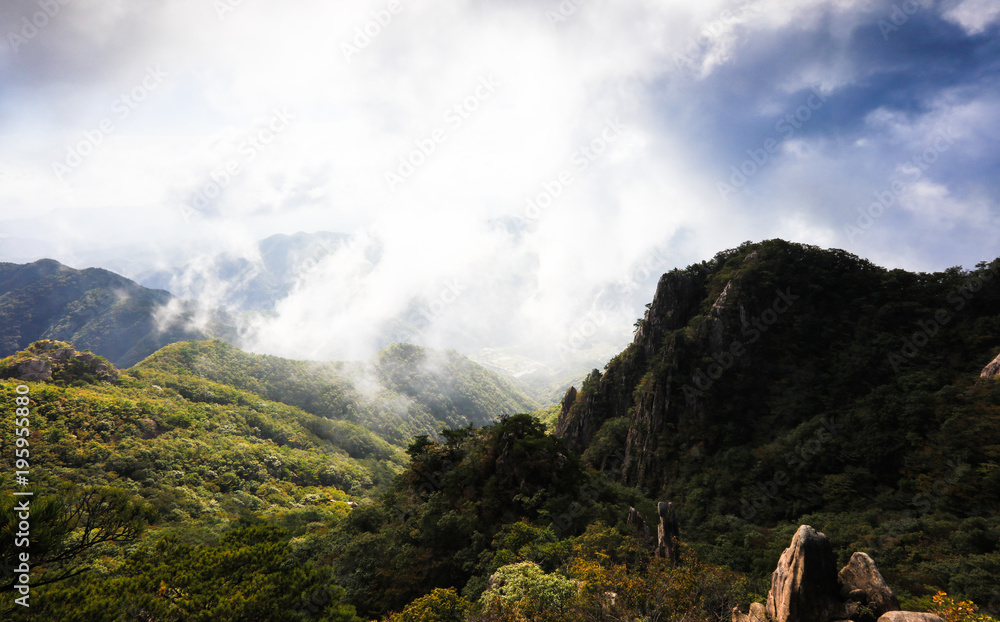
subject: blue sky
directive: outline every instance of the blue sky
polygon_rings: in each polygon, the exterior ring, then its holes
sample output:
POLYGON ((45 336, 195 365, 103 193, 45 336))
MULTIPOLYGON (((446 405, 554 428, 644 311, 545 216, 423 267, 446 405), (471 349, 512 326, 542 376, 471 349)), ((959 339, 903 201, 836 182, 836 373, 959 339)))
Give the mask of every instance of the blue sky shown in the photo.
POLYGON ((354 242, 328 261, 304 267, 299 288, 255 334, 255 349, 293 356, 351 357, 370 351, 375 325, 413 304, 431 305, 454 282, 462 289, 437 317, 447 329, 426 339, 458 349, 521 347, 539 356, 590 340, 622 347, 660 272, 704 259, 742 242, 776 237, 848 250, 885 266, 930 271, 1000 256, 1000 4, 994 0, 855 0, 674 2, 645 0, 358 2, 216 0, 7 0, 0 13, 0 261, 26 261, 48 255, 75 267, 102 265, 133 276, 151 267, 198 261, 220 251, 254 256, 253 241, 278 232, 331 231, 355 234, 354 242), (315 333, 327 335, 328 350, 315 351, 315 333))

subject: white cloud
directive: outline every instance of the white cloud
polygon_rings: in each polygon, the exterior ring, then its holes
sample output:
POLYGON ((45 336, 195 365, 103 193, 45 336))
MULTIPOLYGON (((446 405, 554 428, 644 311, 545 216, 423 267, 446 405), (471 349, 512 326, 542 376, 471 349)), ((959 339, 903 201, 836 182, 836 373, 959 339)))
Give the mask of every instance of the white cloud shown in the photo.
MULTIPOLYGON (((474 349, 517 344, 541 353, 564 343, 581 327, 610 282, 625 281, 657 250, 674 267, 703 259, 748 239, 784 236, 820 245, 835 241, 845 216, 870 190, 844 188, 861 177, 844 158, 863 157, 884 165, 928 136, 932 126, 954 120, 961 131, 996 110, 989 101, 969 108, 942 100, 939 109, 913 118, 890 108, 868 115, 870 141, 850 152, 807 132, 796 136, 740 196, 723 202, 705 165, 706 151, 690 143, 689 123, 714 121, 698 101, 723 69, 742 63, 750 43, 821 30, 839 54, 768 69, 778 90, 763 106, 769 119, 785 113, 787 95, 819 83, 827 94, 864 76, 844 52, 855 27, 873 16, 867 2, 770 0, 698 3, 656 0, 588 0, 557 24, 546 13, 559 3, 499 2, 406 3, 388 19, 385 0, 345 3, 299 0, 279 4, 242 2, 220 18, 210 1, 107 2, 76 0, 17 53, 0 50, 0 62, 12 85, 0 98, 0 221, 11 236, 53 239, 67 247, 61 258, 109 257, 127 247, 135 263, 173 262, 181 245, 189 255, 243 247, 272 233, 328 230, 356 234, 352 243, 302 276, 295 291, 278 305, 276 318, 257 322, 254 349, 299 357, 359 358, 369 351, 384 325, 416 305, 432 305, 453 282, 461 283, 462 294, 444 306, 422 338, 437 345, 474 349), (115 129, 60 182, 51 170, 105 118, 113 119, 115 129), (150 65, 160 65, 168 76, 123 118, 115 102, 140 84, 150 65), (277 108, 295 117, 265 144, 245 146, 269 125, 277 108), (537 201, 549 186, 559 192, 534 220, 524 218, 529 199, 537 201), (614 119, 625 129, 590 158, 578 150, 595 148, 614 119), (421 161, 392 188, 386 179, 409 156, 421 161), (518 222, 517 234, 495 226, 495 222, 518 222), (675 62, 677 53, 691 55, 691 66, 675 62)), ((601 326, 602 338, 626 341, 657 276, 650 273, 601 326)), ((37 4, 19 0, 0 9, 0 32, 6 32, 37 4)), ((962 16, 968 1, 948 15, 962 16)), ((926 195, 921 207, 943 197, 926 195)))
POLYGON ((982 33, 989 27, 1000 20, 1000 5, 993 0, 964 0, 944 13, 944 17, 964 28, 968 34, 973 35, 982 33))

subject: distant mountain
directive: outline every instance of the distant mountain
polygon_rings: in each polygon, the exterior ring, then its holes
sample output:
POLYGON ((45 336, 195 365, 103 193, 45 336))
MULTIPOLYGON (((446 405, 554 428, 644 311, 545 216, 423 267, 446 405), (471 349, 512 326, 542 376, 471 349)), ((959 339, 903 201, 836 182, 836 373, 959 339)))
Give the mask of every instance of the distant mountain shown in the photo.
POLYGON ((202 298, 207 291, 221 307, 228 309, 265 311, 273 308, 275 303, 290 294, 304 270, 340 249, 351 237, 346 234, 323 232, 309 233, 299 232, 291 235, 277 234, 257 242, 255 255, 249 257, 226 253, 200 259, 187 265, 143 272, 135 277, 138 282, 147 287, 166 290, 185 298, 202 298))
POLYGON ((75 270, 48 258, 24 265, 0 263, 0 356, 12 355, 40 338, 66 341, 105 357, 120 368, 132 365, 163 346, 177 341, 215 337, 235 338, 234 322, 225 314, 217 313, 208 318, 197 317, 195 305, 176 298, 166 291, 145 288, 126 278, 103 269, 94 268, 75 270), (192 326, 196 320, 202 327, 192 326))
POLYGON ((182 376, 194 376, 252 392, 326 418, 358 423, 392 443, 404 447, 417 435, 437 436, 441 429, 485 425, 502 415, 535 410, 539 405, 510 381, 451 351, 442 352, 406 344, 395 344, 381 351, 368 363, 318 362, 296 361, 272 356, 251 354, 221 341, 177 343, 162 349, 134 367, 137 373, 159 372, 182 376))

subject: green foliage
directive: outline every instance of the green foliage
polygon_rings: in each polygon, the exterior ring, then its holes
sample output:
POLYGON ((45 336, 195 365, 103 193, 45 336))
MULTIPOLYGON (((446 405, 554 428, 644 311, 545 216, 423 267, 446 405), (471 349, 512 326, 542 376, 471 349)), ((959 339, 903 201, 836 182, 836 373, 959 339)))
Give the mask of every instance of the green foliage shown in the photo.
POLYGON ((238 620, 357 622, 353 608, 342 603, 343 590, 331 583, 329 571, 314 564, 290 564, 291 549, 285 532, 273 526, 249 522, 237 525, 225 532, 217 544, 209 546, 189 544, 167 537, 139 549, 111 576, 100 579, 80 578, 75 584, 44 590, 31 614, 47 619, 87 622, 119 620, 123 614, 130 619, 193 621, 238 620))
POLYGON ((494 615, 502 619, 533 619, 536 612, 564 613, 577 593, 577 586, 576 582, 554 573, 547 574, 534 562, 522 562, 500 567, 490 578, 490 587, 480 598, 487 615, 494 615))
POLYGON ((415 600, 404 608, 401 612, 388 617, 386 622, 464 622, 474 609, 473 604, 459 595, 452 589, 443 589, 439 588, 434 590, 429 594, 415 600))
MULTIPOLYGON (((64 484, 52 495, 27 498, 7 496, 0 500, 0 556, 5 560, 14 560, 20 552, 30 551, 30 561, 35 575, 33 585, 44 585, 64 580, 87 570, 95 554, 106 543, 124 544, 138 539, 155 516, 149 504, 118 488, 106 487, 77 487, 64 484), (25 513, 16 509, 19 504, 27 501, 30 532, 28 547, 16 546, 15 532, 19 532, 19 515, 25 513)), ((15 576, 5 570, 0 581, 0 592, 12 592, 16 586, 15 576)))
MULTIPOLYGON (((259 395, 267 399, 297 407, 322 419, 354 423, 355 454, 370 451, 373 458, 384 459, 387 449, 378 437, 398 446, 405 446, 416 434, 437 435, 442 428, 486 424, 501 414, 533 409, 537 405, 508 381, 453 352, 440 352, 403 344, 395 344, 380 352, 370 365, 297 361, 271 356, 249 354, 221 341, 176 343, 159 351, 136 366, 134 374, 153 380, 163 373, 180 380, 202 379, 259 395), (367 429, 371 434, 363 436, 360 429, 367 429)), ((323 434, 320 422, 314 433, 323 434)))

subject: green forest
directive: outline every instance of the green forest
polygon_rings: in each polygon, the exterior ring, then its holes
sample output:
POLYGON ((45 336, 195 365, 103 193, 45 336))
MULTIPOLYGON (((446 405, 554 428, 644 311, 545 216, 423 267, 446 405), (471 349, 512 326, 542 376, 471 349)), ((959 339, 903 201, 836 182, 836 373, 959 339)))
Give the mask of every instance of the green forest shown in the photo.
MULTIPOLYGON (((452 353, 395 343, 364 364, 305 362, 251 354, 218 340, 173 342, 126 370, 62 341, 39 340, 0 361, 0 453, 2 457, 0 618, 14 620, 375 620, 397 622, 543 620, 730 621, 734 607, 766 601, 776 563, 802 523, 827 534, 840 567, 858 550, 871 556, 905 610, 934 612, 947 622, 1000 620, 1000 379, 980 375, 1000 351, 1000 259, 929 275, 884 269, 844 252, 773 240, 723 251, 710 260, 664 275, 629 347, 566 394, 561 404, 537 404, 517 384, 452 353), (7 491, 30 491, 30 609, 18 604, 18 503, 7 491), (656 555, 657 502, 673 502, 681 529, 679 562, 656 555), (30 486, 15 481, 15 450, 30 448, 30 486), (627 520, 632 507, 651 529, 651 535, 627 520)), ((857 622, 876 619, 862 610, 857 622)))

